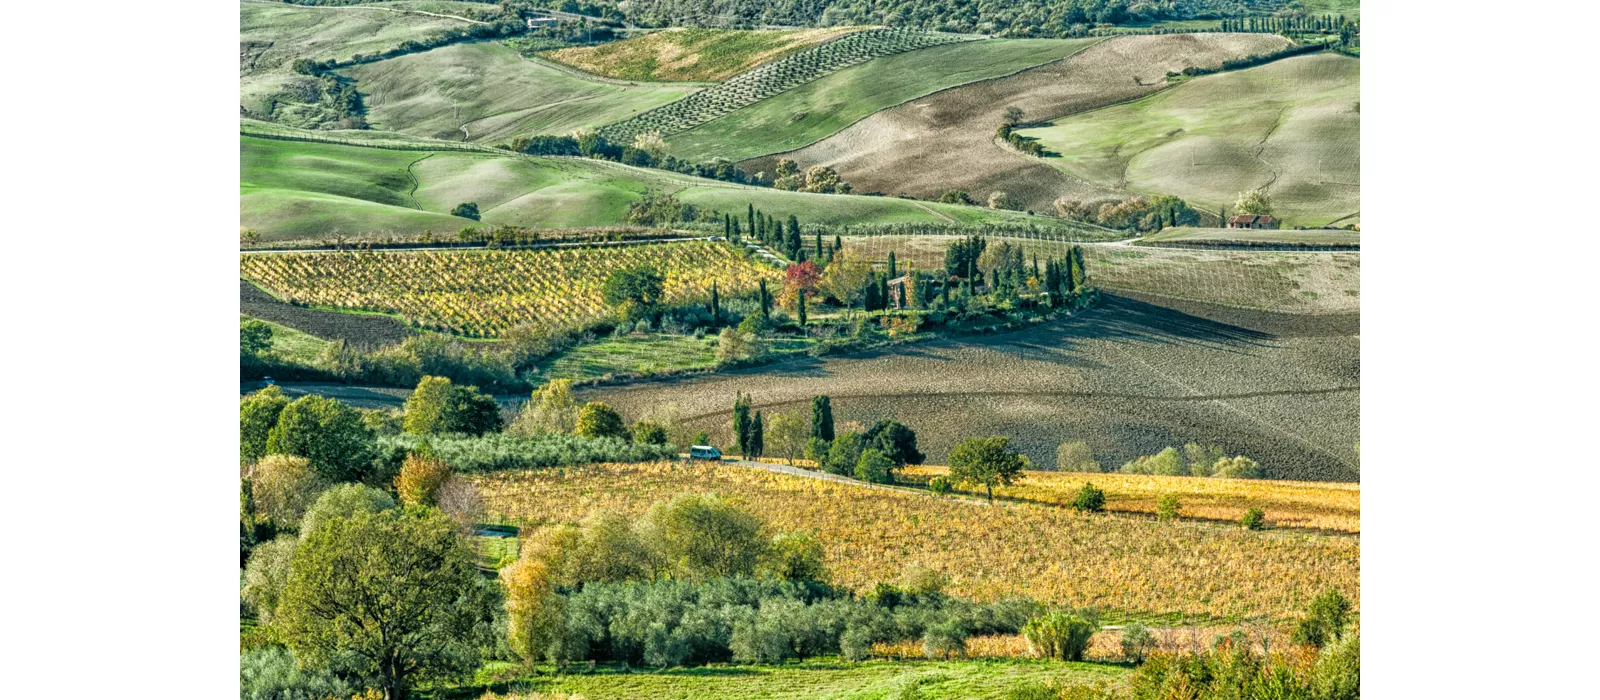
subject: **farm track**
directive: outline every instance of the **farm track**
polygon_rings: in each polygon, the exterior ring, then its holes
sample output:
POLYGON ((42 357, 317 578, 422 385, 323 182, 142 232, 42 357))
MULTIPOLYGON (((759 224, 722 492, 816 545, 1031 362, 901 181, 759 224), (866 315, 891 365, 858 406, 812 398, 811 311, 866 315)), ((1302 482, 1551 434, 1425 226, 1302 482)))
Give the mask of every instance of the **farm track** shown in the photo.
POLYGON ((412 182, 412 186, 407 195, 411 200, 413 208, 418 210, 422 210, 415 197, 415 192, 420 186, 420 182, 413 171, 413 167, 418 163, 435 155, 436 153, 431 152, 414 161, 407 165, 407 174, 412 182))

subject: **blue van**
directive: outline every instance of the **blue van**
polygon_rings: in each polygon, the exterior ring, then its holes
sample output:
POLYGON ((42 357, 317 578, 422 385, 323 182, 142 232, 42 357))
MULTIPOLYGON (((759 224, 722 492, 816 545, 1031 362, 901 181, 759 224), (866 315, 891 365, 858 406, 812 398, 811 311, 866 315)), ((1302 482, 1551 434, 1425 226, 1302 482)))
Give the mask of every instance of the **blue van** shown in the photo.
POLYGON ((722 455, 719 449, 713 446, 699 445, 695 445, 690 448, 689 455, 690 459, 721 461, 722 455))

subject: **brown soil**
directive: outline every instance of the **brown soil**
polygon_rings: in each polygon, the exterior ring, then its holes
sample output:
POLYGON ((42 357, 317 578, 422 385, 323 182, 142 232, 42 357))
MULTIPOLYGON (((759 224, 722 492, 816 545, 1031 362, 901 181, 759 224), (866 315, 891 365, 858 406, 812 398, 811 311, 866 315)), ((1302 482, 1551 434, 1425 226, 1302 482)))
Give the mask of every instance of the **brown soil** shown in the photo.
POLYGON ((240 279, 240 313, 293 328, 325 340, 345 340, 350 347, 376 348, 395 344, 418 332, 398 320, 386 316, 350 314, 322 311, 296 306, 280 301, 247 281, 240 279))
POLYGON ((1068 58, 1006 77, 952 88, 873 115, 820 142, 793 152, 744 161, 740 166, 749 171, 775 171, 777 157, 793 158, 803 169, 817 163, 832 166, 859 191, 932 198, 949 189, 962 189, 983 200, 993 191, 1005 191, 1030 211, 1049 212, 1053 201, 1064 194, 1082 200, 1115 194, 1071 177, 1036 158, 1019 153, 993 136, 1007 107, 1022 108, 1025 121, 1043 121, 1144 96, 1165 87, 1164 75, 1191 66, 1218 67, 1224 59, 1267 53, 1285 46, 1287 40, 1273 34, 1197 34, 1130 36, 1105 41, 1068 58))

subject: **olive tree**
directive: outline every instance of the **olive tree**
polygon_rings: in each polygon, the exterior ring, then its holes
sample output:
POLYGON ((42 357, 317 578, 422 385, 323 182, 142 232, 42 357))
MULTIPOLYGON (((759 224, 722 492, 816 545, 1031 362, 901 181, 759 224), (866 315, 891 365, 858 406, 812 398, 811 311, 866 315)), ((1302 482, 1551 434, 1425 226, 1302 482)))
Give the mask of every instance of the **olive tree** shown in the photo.
POLYGON ((1020 454, 1009 448, 1009 438, 1001 436, 969 438, 957 444, 950 453, 951 477, 955 480, 984 486, 989 502, 993 503, 992 486, 1010 484, 1022 471, 1024 462, 1020 454))

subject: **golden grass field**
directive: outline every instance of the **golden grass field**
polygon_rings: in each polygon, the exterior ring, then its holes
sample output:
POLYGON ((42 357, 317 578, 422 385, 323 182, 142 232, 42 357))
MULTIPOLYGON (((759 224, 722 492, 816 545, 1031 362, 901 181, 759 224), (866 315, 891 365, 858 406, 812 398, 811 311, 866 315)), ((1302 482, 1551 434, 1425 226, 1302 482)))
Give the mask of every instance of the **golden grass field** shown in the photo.
POLYGON ((1112 514, 1082 514, 1064 507, 1034 503, 1001 503, 995 507, 917 493, 902 493, 767 472, 739 466, 668 462, 603 465, 472 477, 481 489, 490 516, 529 527, 578 522, 599 509, 639 515, 653 504, 686 493, 717 493, 761 515, 776 530, 815 530, 824 544, 833 582, 858 589, 897 579, 906 566, 915 564, 948 574, 950 592, 983 600, 1022 594, 1053 603, 1096 607, 1123 615, 1181 620, 1284 620, 1294 618, 1319 591, 1333 585, 1355 600, 1359 598, 1359 537, 1279 530, 1248 531, 1233 525, 1193 522, 1158 523, 1149 518, 1112 514))
MULTIPOLYGON (((1238 521, 1249 507, 1262 508, 1272 526, 1318 529, 1360 534, 1360 485, 1355 483, 1314 482, 1118 474, 1098 474, 1040 471, 1029 471, 1013 485, 995 488, 995 497, 1068 506, 1085 481, 1105 491, 1109 511, 1154 515, 1158 496, 1175 494, 1180 500, 1179 517, 1186 519, 1238 521)), ((909 466, 901 472, 906 481, 923 481, 949 472, 946 466, 909 466)), ((972 493, 982 493, 976 489, 964 489, 972 493)))

